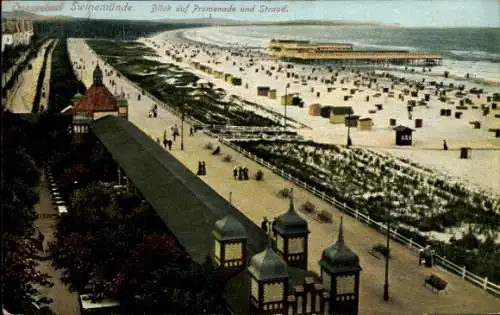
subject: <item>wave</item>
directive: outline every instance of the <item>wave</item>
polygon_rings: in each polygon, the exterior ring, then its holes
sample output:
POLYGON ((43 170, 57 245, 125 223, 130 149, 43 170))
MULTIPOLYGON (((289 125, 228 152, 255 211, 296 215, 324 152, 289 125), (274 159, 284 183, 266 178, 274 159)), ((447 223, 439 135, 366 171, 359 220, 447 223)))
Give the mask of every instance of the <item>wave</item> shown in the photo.
POLYGON ((453 50, 445 52, 444 51, 444 55, 456 60, 467 61, 484 61, 496 63, 500 63, 500 54, 492 53, 481 51, 462 51, 453 50))

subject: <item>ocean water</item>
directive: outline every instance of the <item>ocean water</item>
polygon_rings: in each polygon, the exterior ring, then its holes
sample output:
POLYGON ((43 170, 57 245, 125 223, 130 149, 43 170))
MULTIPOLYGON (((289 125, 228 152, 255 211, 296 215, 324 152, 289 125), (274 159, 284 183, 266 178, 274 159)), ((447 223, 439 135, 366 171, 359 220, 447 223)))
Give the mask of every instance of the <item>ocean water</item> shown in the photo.
POLYGON ((447 70, 458 75, 473 74, 479 78, 500 80, 500 28, 425 28, 371 27, 324 26, 238 26, 236 27, 220 27, 190 30, 185 33, 188 37, 192 36, 202 40, 220 45, 259 47, 263 48, 267 47, 269 40, 273 38, 330 42, 341 42, 352 43, 355 50, 397 50, 420 51, 433 51, 440 52, 443 58, 443 66, 438 70, 447 70))

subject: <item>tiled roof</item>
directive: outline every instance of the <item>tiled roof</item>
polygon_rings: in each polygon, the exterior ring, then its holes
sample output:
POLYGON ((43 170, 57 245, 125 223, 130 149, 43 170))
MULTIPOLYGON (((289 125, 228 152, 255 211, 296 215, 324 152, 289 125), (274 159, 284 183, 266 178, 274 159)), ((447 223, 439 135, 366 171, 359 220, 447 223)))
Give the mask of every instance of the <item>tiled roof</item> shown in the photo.
POLYGON ((73 106, 73 113, 82 112, 105 112, 118 111, 118 107, 117 100, 109 90, 103 85, 92 85, 86 92, 85 94, 75 106, 73 106))

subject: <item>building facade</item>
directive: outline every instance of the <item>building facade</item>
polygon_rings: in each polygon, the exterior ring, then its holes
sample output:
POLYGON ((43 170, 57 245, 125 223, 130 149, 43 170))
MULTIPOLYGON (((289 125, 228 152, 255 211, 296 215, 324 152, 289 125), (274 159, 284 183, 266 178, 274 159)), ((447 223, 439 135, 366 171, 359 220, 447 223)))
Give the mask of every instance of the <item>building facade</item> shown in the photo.
POLYGON ((103 73, 98 63, 93 72, 93 83, 83 96, 78 93, 73 98, 73 104, 71 108, 72 118, 72 130, 76 139, 81 139, 83 135, 89 132, 89 128, 88 124, 92 121, 108 115, 120 117, 128 119, 128 102, 123 92, 119 95, 113 95, 103 83, 103 73))

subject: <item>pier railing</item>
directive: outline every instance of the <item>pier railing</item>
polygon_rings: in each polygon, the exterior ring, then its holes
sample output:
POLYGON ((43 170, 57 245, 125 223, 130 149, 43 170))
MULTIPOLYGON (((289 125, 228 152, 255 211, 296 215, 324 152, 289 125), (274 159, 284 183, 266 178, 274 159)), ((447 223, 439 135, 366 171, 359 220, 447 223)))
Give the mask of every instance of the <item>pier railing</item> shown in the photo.
MULTIPOLYGON (((353 217, 358 221, 363 222, 380 231, 387 231, 387 224, 373 220, 370 216, 356 209, 354 209, 330 196, 315 187, 311 186, 281 169, 269 163, 263 159, 249 152, 234 144, 230 141, 210 132, 205 131, 210 137, 217 137, 220 142, 267 168, 283 178, 291 182, 308 191, 314 195, 353 217)), ((466 280, 482 288, 493 295, 500 296, 500 285, 489 281, 487 277, 481 277, 466 270, 465 266, 460 266, 448 260, 444 257, 438 255, 434 255, 434 261, 445 269, 466 280)), ((396 229, 390 229, 390 237, 400 243, 404 245, 416 254, 424 247, 411 239, 399 234, 396 229)))

